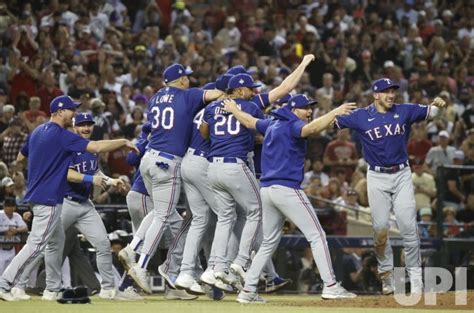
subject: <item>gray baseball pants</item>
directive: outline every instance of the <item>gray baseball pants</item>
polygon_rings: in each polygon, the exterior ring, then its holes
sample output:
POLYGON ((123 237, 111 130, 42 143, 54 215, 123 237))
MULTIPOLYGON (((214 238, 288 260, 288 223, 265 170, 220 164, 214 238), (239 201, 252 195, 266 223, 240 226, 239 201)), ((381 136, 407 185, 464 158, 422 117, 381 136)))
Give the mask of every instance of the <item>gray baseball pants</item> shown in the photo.
POLYGON ((327 286, 336 283, 335 275, 333 270, 325 233, 309 200, 302 190, 289 188, 284 186, 276 185, 268 187, 264 187, 260 189, 263 207, 263 241, 245 277, 245 290, 256 292, 260 275, 264 267, 271 258, 277 248, 281 238, 283 226, 286 217, 294 223, 302 232, 310 244, 313 255, 323 281, 327 286))
POLYGON ((368 198, 372 216, 372 221, 374 233, 374 242, 375 250, 378 262, 378 269, 379 273, 383 273, 387 271, 392 271, 394 266, 392 248, 388 240, 390 211, 393 209, 404 245, 405 261, 410 278, 414 275, 421 279, 421 267, 420 244, 416 220, 416 209, 412 177, 410 168, 407 167, 402 170, 393 174, 380 173, 369 170, 367 173, 367 180, 368 198))

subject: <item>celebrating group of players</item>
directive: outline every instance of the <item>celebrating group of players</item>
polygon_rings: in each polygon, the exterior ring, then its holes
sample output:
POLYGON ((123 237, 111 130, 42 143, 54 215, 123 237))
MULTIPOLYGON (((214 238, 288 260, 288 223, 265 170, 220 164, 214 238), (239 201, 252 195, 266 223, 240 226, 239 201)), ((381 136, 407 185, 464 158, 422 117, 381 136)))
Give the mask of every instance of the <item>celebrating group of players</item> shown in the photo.
POLYGON ((235 66, 203 88, 189 88, 189 76, 193 72, 178 64, 169 65, 163 73, 165 86, 150 99, 148 105, 148 122, 143 126, 136 145, 126 140, 88 141, 94 122, 92 116, 86 113, 78 113, 74 119, 74 134, 65 130, 79 105, 64 95, 51 101, 51 121, 34 130, 19 158, 28 158, 28 190, 25 199, 33 205, 34 223, 27 244, 11 263, 0 280, 0 298, 9 301, 27 298, 20 283, 44 251, 47 277, 43 300, 55 300, 60 294, 62 253, 65 229, 76 226, 97 249, 97 264, 102 280, 101 299, 142 299, 132 288, 132 278, 145 293, 152 293, 146 268, 166 232, 174 239, 169 246, 167 260, 157 268, 170 287, 190 296, 205 294, 205 285, 213 287, 215 299, 223 299, 223 291, 239 291, 237 301, 243 303, 259 303, 266 302, 257 294, 257 285, 263 272, 266 278, 268 291, 278 290, 289 282, 276 274, 271 258, 279 243, 285 218, 290 219, 307 238, 324 284, 322 299, 340 299, 357 297, 353 293, 346 291, 336 280, 324 232, 310 202, 301 189, 306 151, 306 138, 331 126, 351 128, 361 135, 365 158, 369 165, 369 201, 373 210, 376 250, 385 295, 394 292, 392 254, 387 239, 388 216, 391 208, 395 210, 405 245, 407 265, 413 292, 422 292, 421 267, 419 260, 419 241, 416 230, 416 212, 412 184, 405 179, 410 172, 406 148, 410 124, 439 113, 434 106, 445 106, 444 102, 437 97, 430 106, 393 103, 396 84, 387 78, 373 82, 374 103, 366 108, 356 110, 356 103, 346 103, 310 122, 313 104, 317 103, 301 93, 289 96, 314 56, 306 55, 299 66, 277 87, 268 93, 254 94, 258 86, 243 66, 235 66), (104 226, 89 197, 91 186, 120 185, 122 181, 107 177, 97 169, 97 154, 121 148, 130 149, 128 161, 137 167, 132 188, 127 197, 134 235, 130 244, 120 252, 119 257, 128 273, 118 288, 114 285, 110 251, 104 226), (261 161, 256 158, 262 173, 259 183, 255 175, 253 154, 256 136, 263 138, 261 161), (184 220, 175 210, 183 186, 189 205, 184 220), (266 117, 262 111, 277 100, 283 105, 266 117), (198 255, 203 248, 207 258, 207 267, 203 269, 198 255))

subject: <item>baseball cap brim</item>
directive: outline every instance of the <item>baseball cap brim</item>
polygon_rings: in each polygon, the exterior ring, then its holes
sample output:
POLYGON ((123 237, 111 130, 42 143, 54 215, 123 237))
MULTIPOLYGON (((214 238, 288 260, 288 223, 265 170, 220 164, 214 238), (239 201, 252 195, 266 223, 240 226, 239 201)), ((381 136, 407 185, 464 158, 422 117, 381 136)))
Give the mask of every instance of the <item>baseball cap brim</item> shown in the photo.
POLYGON ((194 72, 191 70, 187 70, 186 68, 185 73, 185 75, 188 76, 192 74, 194 72))
POLYGON ((246 87, 251 88, 256 88, 261 86, 261 84, 254 83, 250 86, 246 86, 246 87))
POLYGON ((399 89, 400 87, 399 85, 395 84, 392 85, 387 87, 376 92, 383 92, 389 89, 399 89))

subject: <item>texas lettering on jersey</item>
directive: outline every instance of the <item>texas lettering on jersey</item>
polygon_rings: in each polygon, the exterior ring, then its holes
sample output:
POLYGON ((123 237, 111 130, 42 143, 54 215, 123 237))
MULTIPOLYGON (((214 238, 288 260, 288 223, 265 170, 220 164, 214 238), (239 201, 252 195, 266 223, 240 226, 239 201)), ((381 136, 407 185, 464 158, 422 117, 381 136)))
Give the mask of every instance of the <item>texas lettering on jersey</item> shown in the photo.
POLYGON ((386 137, 391 136, 404 135, 406 130, 406 124, 401 124, 401 125, 397 123, 398 124, 387 124, 382 126, 384 127, 375 127, 364 132, 369 136, 369 137, 372 141, 386 137))
POLYGON ((78 172, 80 173, 93 172, 97 171, 98 167, 98 164, 97 159, 92 159, 88 160, 85 160, 81 162, 77 163, 74 164, 70 166, 72 168, 78 172))

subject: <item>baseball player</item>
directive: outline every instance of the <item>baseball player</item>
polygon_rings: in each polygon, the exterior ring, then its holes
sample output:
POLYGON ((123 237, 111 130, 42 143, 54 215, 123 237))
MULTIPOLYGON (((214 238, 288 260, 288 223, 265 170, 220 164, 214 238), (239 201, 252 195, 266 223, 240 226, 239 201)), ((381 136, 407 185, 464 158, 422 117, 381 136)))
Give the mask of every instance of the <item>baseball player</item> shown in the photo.
MULTIPOLYGON (((241 267, 246 267, 250 260, 250 254, 255 245, 261 220, 261 203, 258 191, 258 183, 247 165, 248 154, 251 143, 254 139, 249 129, 242 127, 239 122, 223 109, 223 101, 216 101, 205 108, 203 122, 200 127, 201 134, 205 138, 210 138, 210 148, 208 156, 209 161, 208 176, 212 190, 215 194, 216 208, 218 209, 216 229, 212 248, 215 252, 214 277, 226 284, 234 285, 238 282, 228 272, 227 255, 227 247, 236 215, 234 204, 238 203, 246 212, 246 222, 243 230, 238 254, 233 262, 241 267)), ((251 76, 247 74, 237 74, 230 79, 228 84, 229 96, 235 99, 244 110, 255 116, 263 118, 263 112, 252 102, 248 101, 253 95, 253 89, 261 85, 255 84, 251 76)))
POLYGON ((344 104, 325 115, 310 123, 307 122, 311 116, 311 106, 315 102, 300 94, 289 99, 288 105, 273 112, 274 119, 257 119, 239 108, 235 101, 225 100, 225 109, 245 127, 255 129, 265 135, 263 144, 262 159, 261 193, 263 209, 263 241, 245 277, 245 287, 239 294, 237 301, 243 303, 261 303, 266 302, 257 295, 257 284, 263 268, 276 249, 280 240, 285 217, 289 218, 303 233, 309 242, 324 285, 322 299, 354 298, 355 294, 349 293, 336 281, 324 232, 308 198, 301 190, 301 183, 303 179, 303 170, 306 151, 306 137, 327 128, 337 115, 346 114, 356 106, 352 103, 344 104))
MULTIPOLYGON (((193 117, 206 103, 215 99, 222 95, 222 91, 214 90, 203 91, 197 88, 189 88, 189 80, 188 76, 193 72, 185 69, 181 64, 173 64, 166 68, 163 74, 166 87, 159 90, 149 101, 148 119, 151 123, 152 128, 148 149, 141 162, 140 169, 146 188, 153 201, 153 221, 146 233, 138 264, 133 266, 129 271, 130 275, 144 291, 150 292, 151 290, 146 274, 146 268, 150 258, 154 253, 165 229, 168 225, 170 216, 177 215, 176 207, 181 187, 181 175, 180 171, 181 161, 188 147, 191 135, 193 117)), ((134 245, 134 249, 138 246, 134 245)))
MULTIPOLYGON (((315 58, 314 54, 309 54, 304 56, 302 61, 292 73, 286 77, 280 85, 267 93, 262 93, 254 95, 250 100, 256 104, 262 111, 272 103, 288 95, 289 92, 295 88, 303 75, 306 68, 315 58)), ((237 256, 241 235, 245 222, 245 211, 237 205, 236 209, 237 217, 228 245, 228 260, 233 260, 237 256)), ((265 274, 267 282, 266 291, 273 292, 283 287, 290 282, 290 280, 280 278, 276 272, 271 258, 265 268, 265 274)), ((249 167, 254 175, 258 178, 256 168, 260 173, 260 158, 258 153, 257 157, 254 152, 255 148, 255 137, 252 132, 253 139, 250 143, 248 157, 249 167)), ((230 271, 239 277, 243 284, 243 278, 245 274, 246 268, 235 263, 230 265, 230 271)), ((226 73, 234 75, 241 73, 247 73, 246 69, 240 64, 229 69, 226 73)), ((256 243, 258 248, 262 238, 260 233, 256 243)))
MULTIPOLYGON (((122 294, 118 295, 115 287, 111 253, 111 247, 104 224, 93 203, 90 199, 92 184, 100 188, 104 188, 108 185, 119 187, 124 185, 123 181, 105 176, 98 168, 98 154, 89 152, 73 152, 67 176, 68 183, 62 208, 61 218, 64 232, 73 226, 80 231, 96 250, 97 267, 101 277, 101 290, 98 297, 105 299, 114 299, 116 296, 125 299, 122 294), (93 182, 86 182, 91 178, 93 182)), ((43 294, 43 300, 56 300, 57 291, 61 289, 61 270, 64 245, 64 235, 61 236, 51 236, 50 241, 50 248, 46 249, 45 259, 50 261, 45 262, 46 272, 46 288, 43 294)), ((85 139, 90 139, 95 123, 92 115, 87 113, 79 113, 74 118, 74 132, 85 139)))
POLYGON ((335 126, 340 129, 349 128, 357 132, 361 139, 364 157, 368 165, 367 180, 369 203, 371 208, 375 250, 378 262, 378 271, 382 281, 384 295, 394 293, 393 262, 392 249, 388 239, 390 209, 394 211, 404 244, 405 260, 410 281, 412 293, 422 293, 423 289, 420 252, 420 242, 417 231, 415 199, 410 167, 408 162, 407 145, 412 124, 425 119, 436 116, 440 111, 437 107, 445 107, 445 101, 438 97, 428 106, 409 104, 394 104, 395 93, 399 86, 386 77, 373 82, 372 87, 374 102, 366 108, 356 110, 350 115, 336 117, 335 126))
MULTIPOLYGON (((134 241, 141 244, 149 227, 153 221, 153 214, 151 213, 153 208, 153 203, 145 187, 139 168, 140 163, 148 144, 148 136, 151 131, 151 124, 147 123, 143 125, 142 130, 136 142, 137 147, 140 151, 139 155, 130 152, 127 157, 127 162, 137 168, 133 180, 133 184, 127 196, 127 205, 131 218, 134 237, 131 243, 119 252, 119 258, 127 271, 136 264, 136 254, 132 247, 134 241)), ((183 220, 179 214, 170 217, 169 222, 169 227, 165 234, 172 239, 170 243, 164 245, 169 247, 167 259, 164 265, 172 272, 177 272, 181 262, 184 240, 189 223, 183 225, 183 220)), ((127 274, 123 279, 119 289, 135 300, 139 300, 143 299, 139 294, 135 292, 132 286, 133 280, 127 274)), ((165 297, 171 296, 181 299, 186 299, 197 298, 182 292, 172 290, 166 293, 165 297)), ((171 278, 167 275, 169 280, 172 282, 171 278)))
MULTIPOLYGON (((16 208, 16 203, 15 198, 11 197, 6 197, 3 203, 3 210, 0 211, 0 233, 7 238, 14 236, 18 234, 27 233, 28 229, 26 224, 19 213, 15 212, 16 208)), ((15 255, 14 245, 12 244, 2 243, 4 244, 0 244, 0 274, 4 272, 4 271, 13 259, 15 255)))
MULTIPOLYGON (((32 227, 29 236, 25 245, 12 261, 0 278, 0 298, 7 301, 16 301, 10 291, 30 263, 34 261, 44 250, 50 238, 57 236, 64 236, 64 232, 60 221, 61 209, 66 189, 66 178, 72 153, 77 152, 89 152, 94 153, 111 151, 122 148, 138 151, 130 141, 122 139, 115 140, 89 141, 65 129, 70 125, 76 109, 80 104, 74 102, 69 96, 58 96, 51 101, 50 106, 51 118, 50 122, 40 125, 31 133, 25 146, 20 153, 18 161, 28 157, 28 177, 27 192, 24 199, 31 204, 34 215, 32 227)), ((92 183, 92 177, 86 177, 86 182, 92 183)))

